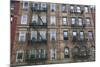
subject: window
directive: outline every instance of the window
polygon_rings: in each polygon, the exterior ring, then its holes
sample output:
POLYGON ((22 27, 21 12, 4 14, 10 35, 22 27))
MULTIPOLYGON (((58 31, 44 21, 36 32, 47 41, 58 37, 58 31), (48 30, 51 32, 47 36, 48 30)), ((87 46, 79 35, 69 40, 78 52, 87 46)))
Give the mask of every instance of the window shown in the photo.
POLYGON ((63 25, 67 25, 67 18, 65 17, 62 18, 63 24, 63 25))
POLYGON ((39 49, 39 58, 45 58, 46 56, 46 54, 45 49, 39 49))
POLYGON ((66 5, 64 4, 60 5, 62 6, 62 11, 65 12, 66 10, 66 5))
POLYGON ((23 8, 27 9, 29 6, 29 2, 23 2, 23 8))
POLYGON ((41 18, 44 24, 45 22, 46 24, 46 16, 44 15, 45 16, 41 16, 41 18))
POLYGON ((88 13, 89 12, 88 7, 84 7, 85 13, 88 13))
POLYGON ((69 56, 69 48, 68 47, 64 49, 64 58, 68 58, 69 56))
POLYGON ((82 26, 82 18, 80 18, 78 19, 79 25, 80 26, 82 26))
POLYGON ((51 20, 50 18, 51 22, 51 25, 56 25, 56 17, 55 16, 51 16, 51 20))
POLYGON ((72 36, 77 36, 77 32, 76 31, 72 33, 74 35, 72 36))
POLYGON ((50 31, 50 40, 56 40, 56 31, 52 31, 51 33, 50 31))
POLYGON ((81 9, 78 5, 77 7, 77 12, 80 13, 81 11, 81 9))
POLYGON ((39 40, 46 40, 46 31, 39 31, 40 35, 39 36, 39 40))
POLYGON ((74 24, 77 22, 75 22, 75 18, 72 18, 71 20, 73 25, 74 24))
POLYGON ((72 12, 74 12, 74 6, 70 6, 71 13, 72 12))
POLYGON ((19 33, 19 41, 25 41, 26 36, 26 32, 22 31, 20 32, 19 33))
POLYGON ((65 40, 69 39, 67 38, 68 36, 68 32, 67 31, 63 31, 63 36, 64 40, 65 40))
POLYGON ((38 16, 37 15, 33 15, 32 17, 32 21, 33 23, 37 23, 38 21, 38 16))
POLYGON ((80 32, 80 38, 82 41, 84 37, 84 33, 82 32, 80 32))
POLYGON ((32 60, 36 58, 36 50, 35 49, 31 49, 29 53, 29 58, 32 60))
POLYGON ((37 31, 31 31, 31 40, 34 40, 32 41, 37 40, 37 31))
POLYGON ((23 60, 24 52, 22 50, 18 50, 20 51, 17 51, 16 56, 16 62, 20 62, 18 63, 23 62, 23 60))
POLYGON ((90 25, 91 24, 90 19, 91 18, 86 18, 87 25, 90 25))
POLYGON ((21 24, 27 24, 27 23, 28 16, 27 15, 23 15, 21 18, 21 24))
POLYGON ((57 59, 56 58, 56 49, 54 48, 53 47, 50 51, 51 56, 51 60, 57 59))
POLYGON ((47 6, 46 3, 41 3, 41 7, 44 8, 48 7, 47 6))
POLYGON ((93 35, 92 31, 89 31, 88 34, 89 40, 93 40, 93 35))
POLYGON ((56 11, 56 4, 50 4, 50 7, 52 12, 56 11))

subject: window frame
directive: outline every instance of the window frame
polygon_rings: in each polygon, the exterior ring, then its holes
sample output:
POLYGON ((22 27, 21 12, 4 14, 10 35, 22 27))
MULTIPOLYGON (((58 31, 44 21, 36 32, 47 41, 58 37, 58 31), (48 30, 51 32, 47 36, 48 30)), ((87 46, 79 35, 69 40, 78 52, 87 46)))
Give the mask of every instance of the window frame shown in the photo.
POLYGON ((56 25, 56 16, 51 16, 50 19, 50 25, 56 25))
POLYGON ((27 24, 28 22, 28 15, 22 15, 21 18, 21 24, 27 24))
POLYGON ((54 3, 50 4, 50 8, 51 12, 55 12, 56 10, 56 5, 57 4, 54 3))
POLYGON ((50 34, 50 39, 51 41, 55 41, 56 39, 56 31, 51 31, 50 34), (51 39, 54 38, 54 40, 51 39))
POLYGON ((24 31, 19 31, 19 37, 18 41, 20 42, 21 41, 25 42, 26 38, 26 32, 24 31), (21 38, 22 35, 24 38, 21 38))

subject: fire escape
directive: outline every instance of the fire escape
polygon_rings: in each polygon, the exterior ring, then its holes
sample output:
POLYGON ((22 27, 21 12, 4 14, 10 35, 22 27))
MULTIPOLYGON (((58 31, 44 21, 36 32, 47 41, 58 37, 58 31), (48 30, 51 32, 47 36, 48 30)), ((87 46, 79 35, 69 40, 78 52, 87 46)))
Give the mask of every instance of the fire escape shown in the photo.
MULTIPOLYGON (((73 45, 76 44, 76 47, 74 47, 72 52, 73 54, 73 58, 75 59, 79 59, 84 60, 89 58, 89 49, 86 47, 88 39, 86 38, 86 34, 83 35, 83 38, 80 38, 80 34, 76 33, 76 36, 72 36, 72 39, 73 45)), ((79 22, 75 20, 75 23, 73 24, 71 24, 71 28, 74 29, 72 30, 77 32, 77 29, 84 32, 83 30, 84 30, 86 26, 85 21, 82 21, 82 25, 80 27, 77 22, 79 22)), ((76 16, 76 15, 84 17, 84 12, 81 8, 79 13, 78 11, 77 13, 77 9, 73 9, 75 10, 70 10, 70 15, 76 16)), ((76 17, 75 19, 77 19, 76 17)))
MULTIPOLYGON (((37 39, 34 37, 31 38, 30 35, 30 33, 28 33, 28 45, 31 47, 36 46, 37 44, 40 45, 39 47, 42 45, 47 45, 47 9, 47 4, 45 4, 46 6, 44 7, 41 6, 42 3, 32 3, 31 9, 32 15, 31 16, 32 18, 33 14, 36 14, 38 19, 37 21, 32 21, 29 23, 29 27, 28 31, 31 32, 31 30, 33 30, 37 31, 37 39), (45 13, 46 15, 46 22, 42 21, 44 20, 42 19, 40 14, 42 13, 45 13), (41 30, 44 30, 44 28, 46 33, 45 36, 46 38, 43 37, 40 33, 41 30)), ((28 58, 28 62, 30 63, 37 64, 42 62, 46 63, 45 62, 47 59, 47 52, 45 53, 45 57, 41 57, 43 56, 43 53, 39 53, 39 50, 37 50, 39 48, 36 48, 37 52, 36 55, 36 57, 30 56, 32 57, 28 58), (40 58, 39 56, 40 54, 40 58)), ((34 48, 35 48, 36 47, 34 47, 34 48)))

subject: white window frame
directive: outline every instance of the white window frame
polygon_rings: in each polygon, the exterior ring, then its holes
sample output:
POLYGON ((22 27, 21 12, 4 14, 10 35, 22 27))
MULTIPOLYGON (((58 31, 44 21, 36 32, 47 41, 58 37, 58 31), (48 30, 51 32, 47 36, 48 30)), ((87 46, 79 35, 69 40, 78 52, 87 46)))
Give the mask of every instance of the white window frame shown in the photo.
POLYGON ((82 18, 78 18, 79 26, 82 26, 82 18))
POLYGON ((28 9, 29 7, 29 2, 27 1, 23 1, 23 7, 24 9, 28 9), (28 3, 28 6, 26 8, 25 3, 28 3))
POLYGON ((52 16, 50 17, 51 25, 56 25, 56 16, 52 16))
POLYGON ((71 18, 72 24, 75 24, 76 22, 76 18, 71 18))
POLYGON ((83 39, 84 37, 84 32, 82 30, 80 33, 80 39, 83 39))
POLYGON ((64 55, 69 55, 69 48, 67 47, 68 48, 64 48, 64 55))
POLYGON ((39 32, 41 36, 40 38, 39 36, 40 41, 42 36, 43 40, 46 40, 46 31, 39 31, 39 32))
POLYGON ((55 13, 56 9, 56 4, 50 4, 50 8, 51 12, 53 9, 55 13))
POLYGON ((86 18, 87 25, 90 25, 91 23, 91 22, 90 18, 86 18))
POLYGON ((68 31, 63 31, 63 37, 68 37, 68 31))
POLYGON ((23 62, 24 56, 24 51, 22 50, 17 50, 16 55, 16 62, 20 62, 18 63, 23 62), (22 58, 20 59, 18 59, 18 54, 21 53, 22 53, 22 58))
POLYGON ((37 24, 38 20, 38 16, 37 15, 33 15, 32 18, 32 22, 35 21, 36 21, 37 24))
POLYGON ((79 6, 77 6, 77 12, 80 13, 81 11, 81 7, 79 6))
POLYGON ((37 40, 37 31, 31 31, 31 41, 33 37, 37 40))
POLYGON ((48 7, 47 6, 47 4, 45 3, 41 3, 41 7, 44 8, 48 7))
POLYGON ((92 31, 88 31, 88 34, 89 40, 93 40, 93 32, 92 31))
POLYGON ((29 52, 29 57, 30 59, 31 55, 35 55, 35 59, 36 57, 36 50, 35 49, 31 49, 29 52))
POLYGON ((56 31, 51 31, 50 34, 50 39, 51 41, 53 36, 56 41, 56 31))
POLYGON ((20 31, 19 34, 19 41, 25 41, 26 39, 26 32, 24 31, 20 31), (25 38, 20 38, 23 36, 25 38))
POLYGON ((73 36, 77 36, 77 32, 75 31, 72 32, 73 36))
POLYGON ((62 19, 63 25, 67 25, 67 17, 62 17, 62 19))
POLYGON ((89 12, 89 8, 85 6, 84 9, 85 13, 88 13, 89 12))
POLYGON ((66 6, 67 5, 63 4, 61 6, 62 11, 66 11, 66 6))
POLYGON ((28 16, 26 15, 22 15, 21 18, 21 24, 27 24, 28 16))
POLYGON ((45 22, 46 24, 46 15, 42 15, 41 18, 44 24, 45 22))
POLYGON ((74 8, 74 6, 70 6, 70 9, 73 13, 75 11, 74 8))
POLYGON ((50 58, 51 60, 56 60, 56 50, 57 49, 53 48, 51 49, 50 50, 50 58), (55 57, 54 55, 55 53, 55 57), (54 56, 54 59, 53 58, 54 56))

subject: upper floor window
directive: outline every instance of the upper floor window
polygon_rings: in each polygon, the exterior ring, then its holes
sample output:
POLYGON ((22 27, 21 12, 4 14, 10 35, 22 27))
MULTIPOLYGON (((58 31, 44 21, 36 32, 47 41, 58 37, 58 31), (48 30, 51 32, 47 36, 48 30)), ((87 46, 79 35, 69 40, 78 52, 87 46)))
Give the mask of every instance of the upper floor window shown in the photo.
POLYGON ((51 31, 50 34, 50 40, 56 40, 56 31, 51 31))
POLYGON ((90 12, 89 11, 88 7, 84 7, 85 14, 86 13, 90 12))
POLYGON ((73 32, 72 33, 73 36, 77 36, 77 32, 75 31, 73 32))
POLYGON ((67 5, 63 4, 61 6, 63 12, 67 11, 66 10, 66 6, 67 5))
POLYGON ((71 13, 72 12, 74 12, 74 6, 70 6, 71 13))
POLYGON ((29 2, 25 2, 24 0, 23 4, 23 8, 25 8, 25 9, 29 8, 29 2))
POLYGON ((41 17, 41 18, 44 24, 45 22, 46 24, 46 15, 42 16, 41 17))
POLYGON ((35 49, 31 49, 29 52, 29 58, 31 59, 35 59, 37 57, 36 54, 36 50, 35 49))
POLYGON ((24 51, 20 50, 18 50, 16 54, 16 62, 20 62, 18 63, 23 62, 24 55, 24 51))
POLYGON ((38 21, 38 16, 37 15, 33 15, 32 17, 32 21, 33 23, 37 23, 38 21))
POLYGON ((37 31, 31 31, 31 40, 34 40, 32 41, 37 40, 37 31))
POLYGON ((64 40, 67 40, 68 34, 68 32, 67 31, 63 31, 63 36, 64 40))
POLYGON ((57 49, 53 48, 50 50, 51 60, 55 60, 56 58, 56 50, 57 49))
POLYGON ((66 17, 62 17, 62 19, 63 25, 67 25, 67 18, 66 17))
POLYGON ((80 13, 81 11, 81 9, 78 5, 77 7, 77 12, 80 13))
POLYGON ((56 4, 50 4, 50 9, 52 12, 56 11, 56 4))
POLYGON ((93 32, 92 31, 88 31, 88 36, 91 41, 93 38, 93 32))
POLYGON ((39 31, 40 34, 37 36, 39 36, 39 40, 46 40, 46 31, 39 31))
POLYGON ((19 34, 19 41, 25 41, 26 37, 26 32, 24 31, 20 31, 19 34))
POLYGON ((22 15, 21 20, 21 24, 27 24, 28 16, 26 15, 22 15))
POLYGON ((91 24, 90 19, 91 18, 86 18, 86 22, 88 26, 89 25, 91 24))
POLYGON ((46 57, 46 53, 45 49, 39 49, 39 54, 38 52, 39 56, 37 57, 41 58, 45 58, 46 57))
POLYGON ((56 25, 56 17, 55 16, 51 16, 50 21, 51 19, 51 25, 56 25))
POLYGON ((80 33, 80 39, 83 39, 84 38, 84 34, 82 30, 80 33))
POLYGON ((73 25, 74 24, 77 22, 75 22, 75 18, 72 18, 71 20, 73 25))
POLYGON ((68 58, 69 56, 69 48, 67 47, 65 48, 64 49, 64 58, 68 58))
POLYGON ((45 3, 41 3, 41 8, 46 8, 47 6, 47 4, 45 3))
POLYGON ((79 25, 80 26, 82 26, 82 18, 80 18, 78 19, 79 25))

